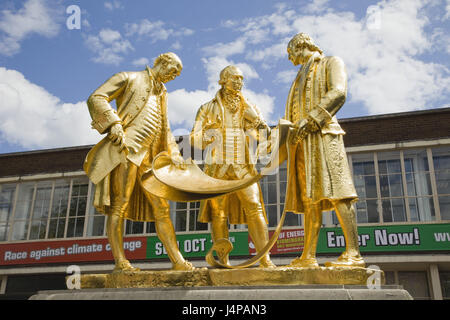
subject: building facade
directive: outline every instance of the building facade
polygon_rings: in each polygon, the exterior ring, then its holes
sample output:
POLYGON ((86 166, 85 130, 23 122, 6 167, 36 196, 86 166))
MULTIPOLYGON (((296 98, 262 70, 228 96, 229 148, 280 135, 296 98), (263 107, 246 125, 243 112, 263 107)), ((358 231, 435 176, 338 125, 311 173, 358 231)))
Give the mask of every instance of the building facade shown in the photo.
MULTIPOLYGON (((450 125, 450 108, 345 119, 339 120, 346 133, 344 140, 359 199, 355 204, 361 251, 368 265, 381 268, 386 273, 386 284, 401 284, 417 299, 450 299, 450 125)), ((65 277, 71 264, 79 266, 82 273, 112 272, 113 260, 106 237, 105 216, 97 212, 92 205, 95 186, 88 179, 82 170, 84 158, 92 146, 77 147, 6 154, 0 156, 0 298, 26 297, 38 290, 66 288, 65 277)), ((207 266, 204 257, 211 245, 210 225, 197 222, 199 202, 178 203, 172 202, 171 213, 181 252, 197 266, 207 266)), ((170 264, 164 249, 157 237, 153 223, 127 221, 125 231, 125 249, 130 260, 141 269, 169 268, 170 264)), ((303 216, 288 213, 280 237, 271 252, 273 261, 278 265, 285 265, 301 253, 303 241, 303 216)), ((286 163, 274 174, 265 177, 260 181, 271 231, 277 225, 283 210, 286 186, 286 163)), ((334 212, 323 213, 323 224, 317 250, 320 264, 336 257, 346 246, 334 212)), ((255 252, 245 225, 230 225, 230 238, 234 245, 231 257, 232 265, 247 259, 255 252)))

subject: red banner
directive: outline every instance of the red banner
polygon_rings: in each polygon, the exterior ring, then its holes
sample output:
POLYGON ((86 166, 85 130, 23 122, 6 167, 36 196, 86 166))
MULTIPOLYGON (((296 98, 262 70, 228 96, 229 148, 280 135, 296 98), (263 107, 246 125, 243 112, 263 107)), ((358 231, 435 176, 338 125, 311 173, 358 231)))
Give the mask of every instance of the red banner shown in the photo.
MULTIPOLYGON (((277 241, 270 251, 271 254, 296 253, 300 254, 303 249, 304 241, 304 229, 291 229, 289 230, 283 230, 281 231, 277 241)), ((256 250, 253 242, 249 235, 249 252, 252 256, 256 254, 256 250)), ((269 237, 272 237, 273 231, 269 231, 269 237)))
MULTIPOLYGON (((99 239, 89 239, 54 241, 33 242, 6 244, 0 244, 0 265, 36 264, 45 263, 61 263, 74 262, 97 261, 114 261, 110 246, 106 238, 99 239)), ((146 258, 147 237, 128 237, 124 239, 124 246, 127 257, 130 260, 146 258)))

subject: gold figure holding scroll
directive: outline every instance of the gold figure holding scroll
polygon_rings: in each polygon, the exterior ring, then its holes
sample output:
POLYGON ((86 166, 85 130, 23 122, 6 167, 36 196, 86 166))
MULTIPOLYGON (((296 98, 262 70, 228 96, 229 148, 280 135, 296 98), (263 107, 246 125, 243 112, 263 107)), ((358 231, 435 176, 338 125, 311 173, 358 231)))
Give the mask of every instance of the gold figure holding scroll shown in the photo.
MULTIPOLYGON (((206 149, 205 164, 204 169, 205 173, 212 177, 224 180, 240 180, 248 175, 253 176, 257 174, 255 167, 250 158, 246 132, 256 133, 252 136, 258 140, 258 134, 261 130, 267 133, 271 130, 265 122, 256 106, 252 105, 246 100, 241 91, 243 84, 243 75, 241 70, 234 66, 228 66, 221 71, 219 83, 221 87, 212 100, 201 106, 196 116, 195 122, 191 135, 191 144, 197 148, 206 149)), ((212 236, 214 243, 220 239, 229 239, 228 224, 247 224, 249 233, 258 252, 267 244, 268 238, 267 220, 260 187, 257 182, 243 189, 211 199, 201 201, 200 212, 198 222, 211 222, 212 230, 212 236)), ((275 267, 267 253, 260 261, 260 267, 275 267)), ((220 263, 229 265, 228 254, 218 254, 220 263)))
POLYGON ((115 272, 140 270, 132 266, 125 256, 123 245, 123 232, 124 218, 136 221, 155 221, 156 232, 167 251, 174 270, 194 270, 192 264, 184 259, 178 248, 174 228, 169 215, 169 204, 167 200, 159 198, 144 190, 140 182, 140 177, 152 169, 152 159, 160 152, 167 151, 178 165, 182 166, 183 160, 169 126, 167 115, 167 91, 164 84, 176 78, 182 70, 182 62, 175 53, 165 53, 156 58, 153 67, 139 72, 121 72, 114 75, 92 93, 87 102, 92 120, 92 127, 102 134, 108 135, 92 148, 85 159, 84 168, 88 176, 95 185, 94 205, 97 210, 107 215, 107 234, 115 261, 115 272), (117 111, 111 107, 110 102, 116 99, 117 111))
POLYGON ((345 102, 347 91, 347 75, 343 61, 338 57, 324 55, 321 49, 315 44, 310 36, 304 33, 299 33, 290 40, 287 49, 289 59, 295 66, 302 65, 291 87, 287 101, 285 118, 295 124, 289 147, 288 180, 286 195, 285 210, 304 214, 305 241, 302 255, 291 262, 290 266, 299 267, 317 267, 316 250, 319 232, 322 224, 322 211, 335 210, 337 217, 342 228, 346 243, 346 249, 336 261, 324 263, 326 266, 361 267, 365 265, 359 250, 355 211, 351 203, 358 200, 347 161, 343 140, 344 131, 338 123, 335 115, 345 102))

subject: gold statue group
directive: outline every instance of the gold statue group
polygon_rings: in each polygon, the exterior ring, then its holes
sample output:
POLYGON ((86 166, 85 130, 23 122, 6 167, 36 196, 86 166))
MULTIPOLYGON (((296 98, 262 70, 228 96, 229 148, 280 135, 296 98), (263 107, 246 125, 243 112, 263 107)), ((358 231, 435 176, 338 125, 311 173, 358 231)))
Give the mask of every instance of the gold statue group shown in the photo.
MULTIPOLYGON (((84 164, 85 171, 95 186, 94 207, 107 216, 107 234, 115 261, 115 272, 139 271, 126 258, 123 246, 124 220, 143 221, 154 221, 157 235, 166 249, 174 270, 190 271, 196 268, 183 257, 177 245, 175 232, 169 213, 169 199, 158 197, 146 190, 141 181, 142 176, 152 174, 153 159, 161 152, 167 152, 176 167, 182 170, 186 165, 170 129, 167 113, 167 92, 164 84, 180 75, 183 66, 180 59, 175 53, 165 53, 156 58, 153 67, 140 72, 121 72, 113 76, 91 94, 87 102, 92 121, 92 127, 106 136, 89 151, 84 164), (117 111, 110 104, 111 100, 116 100, 117 111)), ((291 122, 287 148, 289 152, 285 210, 304 215, 304 248, 301 256, 293 260, 288 267, 303 268, 318 268, 316 252, 323 211, 334 210, 342 228, 347 248, 336 261, 324 263, 328 267, 364 267, 365 263, 360 254, 354 208, 352 204, 357 198, 348 164, 343 142, 344 132, 334 116, 345 102, 347 91, 347 77, 343 60, 334 56, 324 56, 322 51, 306 33, 299 33, 292 38, 287 47, 288 58, 294 66, 302 65, 289 91, 284 119, 291 122)), ((192 146, 203 150, 214 146, 207 156, 203 169, 208 176, 228 181, 256 175, 255 163, 250 161, 248 131, 258 141, 262 129, 270 134, 270 128, 263 119, 257 107, 251 104, 242 94, 243 74, 236 66, 228 66, 220 72, 220 88, 213 99, 199 107, 190 137, 192 146)), ((247 224, 249 234, 259 254, 269 241, 266 214, 260 186, 257 182, 233 192, 201 201, 199 222, 210 223, 213 242, 228 238, 228 224, 247 224)), ((258 263, 264 268, 276 268, 268 253, 264 253, 258 263)), ((228 254, 218 254, 220 263, 229 265, 228 254)))

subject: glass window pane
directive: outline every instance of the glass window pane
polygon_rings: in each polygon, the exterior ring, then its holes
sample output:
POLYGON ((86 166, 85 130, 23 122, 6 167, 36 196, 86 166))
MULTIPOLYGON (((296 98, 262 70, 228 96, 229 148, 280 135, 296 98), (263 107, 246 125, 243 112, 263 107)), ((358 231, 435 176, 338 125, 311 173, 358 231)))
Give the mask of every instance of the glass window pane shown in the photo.
POLYGON ((84 226, 85 218, 83 217, 81 218, 77 218, 76 220, 76 224, 75 237, 81 237, 83 236, 84 226))
POLYGON ((66 180, 58 180, 55 184, 52 207, 52 211, 51 216, 54 217, 65 217, 67 213, 67 209, 69 194, 70 185, 70 181, 66 180))
POLYGON ((89 216, 88 227, 87 236, 100 236, 104 235, 104 231, 105 221, 106 216, 99 214, 101 215, 89 216))
POLYGON ((403 199, 392 199, 392 209, 394 222, 406 221, 406 213, 403 199))
POLYGON ((26 221, 18 221, 14 223, 13 228, 13 232, 11 240, 25 240, 27 239, 28 225, 28 220, 24 220, 26 221))
POLYGON ((443 298, 446 300, 450 300, 450 272, 448 271, 440 271, 440 277, 442 292, 443 298))
POLYGON ((296 214, 291 212, 287 212, 285 218, 284 226, 300 226, 301 216, 300 214, 296 214))
POLYGON ((4 185, 0 185, 0 222, 7 222, 10 218, 12 212, 15 192, 16 188, 16 184, 2 184, 4 185))
POLYGON ((276 226, 278 222, 277 217, 277 206, 275 205, 266 205, 265 207, 268 220, 269 220, 269 227, 274 227, 276 226))
POLYGON ((187 211, 183 210, 184 211, 178 211, 177 210, 174 222, 175 220, 175 227, 174 225, 175 231, 186 231, 186 225, 187 215, 187 211))
POLYGON ((379 177, 380 185, 381 197, 390 197, 389 180, 388 176, 387 175, 383 175, 379 177))
POLYGON ((0 241, 6 241, 7 239, 8 224, 4 222, 0 222, 0 241))
POLYGON ((403 191, 402 178, 401 174, 395 174, 389 176, 389 183, 391 196, 397 197, 400 196, 400 197, 403 196, 403 191))
POLYGON ((450 169, 450 146, 444 146, 446 147, 432 148, 432 151, 434 168, 435 170, 439 170, 450 169))
POLYGON ((75 218, 69 218, 68 221, 67 232, 66 237, 68 238, 73 237, 75 236, 75 232, 76 220, 75 218))
POLYGON ((147 226, 146 230, 147 234, 152 233, 156 233, 155 225, 154 222, 147 222, 147 226))
POLYGON ((436 180, 437 190, 438 194, 450 194, 450 146, 435 148, 432 149, 434 167, 436 180))
POLYGON ((440 194, 450 194, 450 169, 445 169, 447 170, 442 170, 436 171, 436 177, 437 193, 440 194))
POLYGON ((144 222, 140 222, 128 220, 126 220, 126 234, 142 234, 144 230, 144 222))
POLYGON ((441 216, 442 221, 443 220, 450 220, 450 196, 440 196, 439 199, 439 204, 441 216))
POLYGON ((56 238, 57 228, 58 224, 58 220, 56 219, 51 219, 49 225, 48 238, 56 238))
POLYGON ((283 168, 281 166, 279 169, 279 177, 280 181, 287 181, 287 168, 283 168))
POLYGON ((187 209, 187 203, 185 202, 176 202, 175 208, 177 209, 175 210, 186 209, 187 209))
POLYGON ((430 294, 428 284, 427 273, 424 271, 398 271, 398 278, 399 284, 403 286, 405 290, 409 292, 414 299, 430 299, 430 294))
POLYGON ((410 211, 411 221, 431 221, 435 220, 435 212, 433 199, 430 197, 421 197, 417 198, 408 198, 409 207, 410 211))
POLYGON ((367 205, 368 219, 368 223, 375 223, 379 222, 379 216, 378 209, 377 200, 368 200, 366 201, 367 205))
POLYGON ((31 211, 34 188, 35 184, 33 183, 24 183, 19 185, 19 192, 16 206, 15 219, 16 220, 28 219, 30 215, 31 211))
POLYGON ((429 170, 428 159, 427 153, 425 149, 407 149, 409 150, 404 150, 403 155, 404 153, 405 172, 428 172, 429 170))
POLYGON ((192 210, 191 208, 190 212, 189 221, 189 231, 203 230, 207 230, 208 228, 208 224, 206 223, 201 223, 197 221, 199 211, 198 209, 192 210))
POLYGON ((382 203, 383 221, 386 222, 391 222, 393 221, 392 214, 392 210, 391 201, 389 200, 383 200, 382 203))
POLYGON ((279 185, 280 191, 280 203, 284 203, 285 201, 285 197, 286 193, 287 183, 285 182, 280 182, 280 187, 279 185))
POLYGON ((366 202, 364 201, 358 201, 356 204, 356 208, 357 222, 360 223, 366 223, 368 222, 367 209, 366 202))
POLYGON ((271 183, 267 185, 267 203, 270 204, 276 204, 277 202, 277 196, 276 185, 275 183, 271 183))

